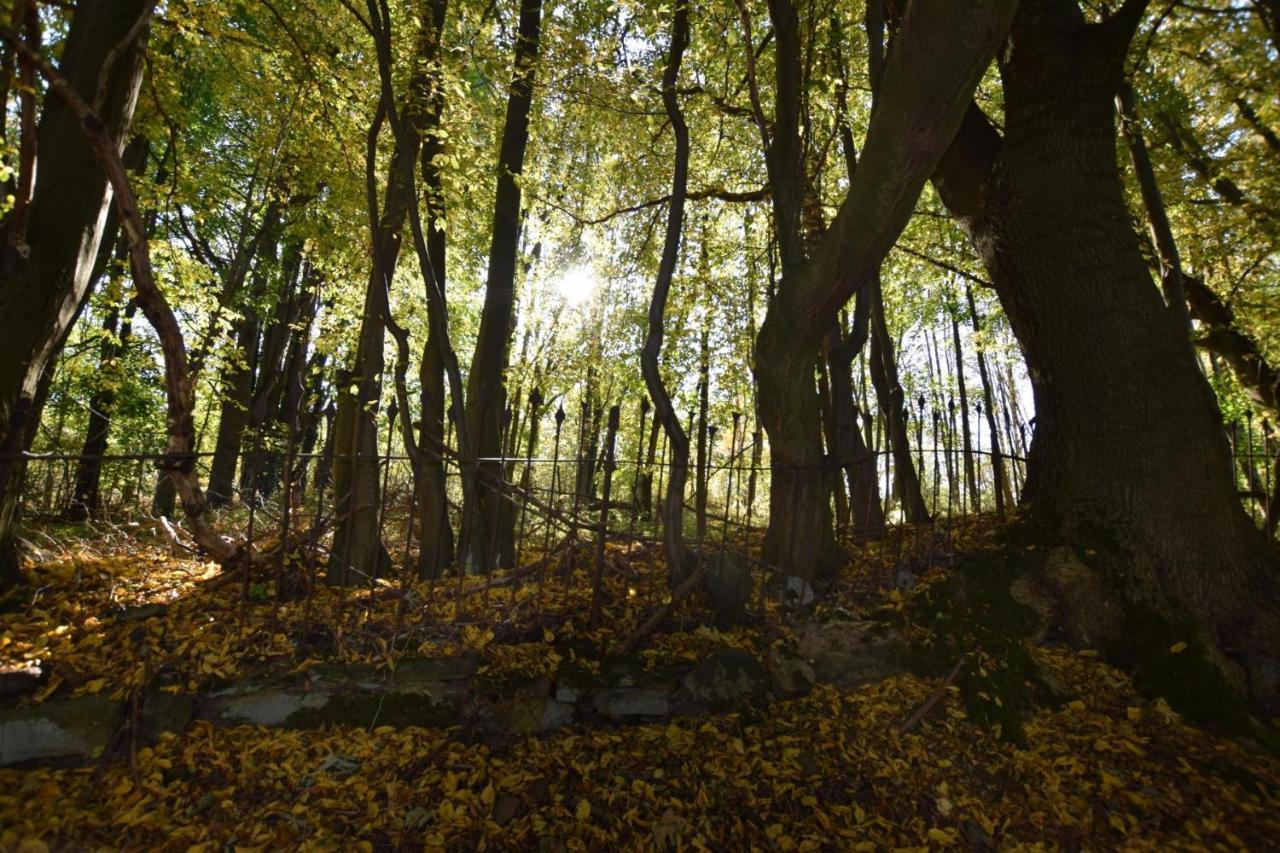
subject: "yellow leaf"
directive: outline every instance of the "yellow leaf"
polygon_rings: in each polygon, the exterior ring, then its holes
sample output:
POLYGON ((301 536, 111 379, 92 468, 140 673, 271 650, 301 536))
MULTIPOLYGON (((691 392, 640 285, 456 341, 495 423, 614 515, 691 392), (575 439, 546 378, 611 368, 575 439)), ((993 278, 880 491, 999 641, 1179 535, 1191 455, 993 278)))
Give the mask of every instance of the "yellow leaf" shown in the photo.
POLYGON ((1170 653, 1175 654, 1179 654, 1187 648, 1187 643, 1181 641, 1174 644, 1170 647, 1170 653))
POLYGON ((577 820, 583 822, 587 821, 589 819, 591 810, 590 804, 587 800, 583 800, 578 803, 575 814, 577 820))
POLYGON ((956 832, 953 830, 945 830, 935 827, 928 830, 927 836, 930 840, 940 844, 953 844, 956 839, 956 832))

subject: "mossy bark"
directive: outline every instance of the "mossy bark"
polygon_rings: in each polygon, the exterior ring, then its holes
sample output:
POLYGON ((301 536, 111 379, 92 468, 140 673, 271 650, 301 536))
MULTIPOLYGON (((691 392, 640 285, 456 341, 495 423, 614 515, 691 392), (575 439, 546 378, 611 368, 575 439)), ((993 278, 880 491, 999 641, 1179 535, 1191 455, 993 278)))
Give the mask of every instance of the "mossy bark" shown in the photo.
POLYGON ((1125 51, 1142 7, 1131 4, 1101 24, 1087 24, 1074 1, 1032 0, 1020 6, 1007 51, 999 55, 1005 106, 1003 137, 974 106, 934 178, 942 198, 970 231, 1025 355, 1035 394, 1037 423, 1023 496, 1028 516, 1057 542, 1114 555, 1103 562, 1084 560, 1095 594, 1050 595, 1067 624, 1091 625, 1103 601, 1117 620, 1075 640, 1104 650, 1153 684, 1177 686, 1145 673, 1156 651, 1121 655, 1126 631, 1135 631, 1132 643, 1142 645, 1150 622, 1169 646, 1184 642, 1197 654, 1174 662, 1175 679, 1192 679, 1191 657, 1212 663, 1223 690, 1248 696, 1259 713, 1280 711, 1280 581, 1273 552, 1243 510, 1235 491, 1228 448, 1214 398, 1186 345, 1186 331, 1167 311, 1141 252, 1118 167, 1113 97, 1122 82, 1125 51))

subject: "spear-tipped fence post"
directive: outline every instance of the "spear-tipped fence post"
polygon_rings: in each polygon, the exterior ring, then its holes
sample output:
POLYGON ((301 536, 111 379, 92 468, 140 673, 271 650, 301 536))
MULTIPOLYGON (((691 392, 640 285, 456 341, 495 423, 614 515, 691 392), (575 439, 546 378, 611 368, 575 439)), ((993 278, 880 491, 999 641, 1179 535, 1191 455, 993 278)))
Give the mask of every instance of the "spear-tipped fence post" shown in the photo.
POLYGON ((731 512, 733 500, 734 472, 737 464, 737 448, 739 425, 741 418, 741 412, 733 412, 732 417, 732 429, 730 447, 729 463, 727 467, 727 480, 725 494, 725 501, 721 545, 722 551, 726 547, 731 519, 731 512))
POLYGON ((389 484, 393 441, 395 433, 395 426, 399 411, 396 399, 392 396, 387 410, 388 422, 385 450, 382 462, 383 472, 381 490, 381 498, 378 513, 378 530, 379 542, 382 542, 389 498, 389 484))
MULTIPOLYGON (((963 471, 960 451, 955 440, 957 425, 955 415, 955 406, 954 397, 949 396, 947 401, 948 417, 948 432, 951 439, 949 443, 949 455, 953 460, 952 470, 954 475, 949 484, 948 497, 948 516, 953 515, 953 493, 957 491, 956 480, 962 480, 961 473, 963 471)), ((962 483, 959 488, 962 514, 967 507, 967 495, 962 483)))
POLYGON ((521 480, 521 501, 519 530, 515 550, 516 563, 519 564, 523 551, 530 493, 533 487, 532 462, 535 455, 539 436, 539 420, 540 408, 543 402, 542 392, 535 387, 530 394, 528 415, 529 431, 529 438, 526 448, 525 464, 521 480))
POLYGON ((699 551, 700 559, 707 531, 707 520, 710 483, 712 475, 715 440, 718 430, 715 424, 705 425, 706 433, 706 453, 703 466, 702 479, 696 498, 696 507, 698 514, 699 551))
POLYGON ((541 614, 542 600, 545 584, 547 559, 549 559, 551 538, 554 527, 554 516, 557 511, 558 482, 559 478, 559 458, 563 423, 566 417, 562 404, 557 407, 554 417, 555 427, 553 445, 552 473, 547 500, 548 510, 544 529, 543 552, 539 563, 537 585, 537 592, 535 600, 535 614, 541 614))
POLYGON ((940 413, 936 406, 932 411, 932 440, 933 474, 931 515, 936 519, 937 513, 941 472, 939 456, 939 429, 940 413))
POLYGON ((640 404, 640 417, 637 435, 637 447, 632 482, 631 508, 628 532, 628 539, 634 539, 640 502, 640 488, 645 442, 645 424, 650 405, 648 397, 642 397, 640 404))
POLYGON ((592 626, 597 626, 601 613, 603 576, 613 472, 615 467, 615 443, 620 420, 620 407, 614 404, 609 410, 605 445, 603 483, 603 497, 598 522, 590 621, 592 626))
POLYGON ((917 456, 917 468, 922 479, 925 468, 924 463, 923 431, 925 420, 925 398, 923 394, 919 394, 917 399, 918 411, 916 422, 917 456))

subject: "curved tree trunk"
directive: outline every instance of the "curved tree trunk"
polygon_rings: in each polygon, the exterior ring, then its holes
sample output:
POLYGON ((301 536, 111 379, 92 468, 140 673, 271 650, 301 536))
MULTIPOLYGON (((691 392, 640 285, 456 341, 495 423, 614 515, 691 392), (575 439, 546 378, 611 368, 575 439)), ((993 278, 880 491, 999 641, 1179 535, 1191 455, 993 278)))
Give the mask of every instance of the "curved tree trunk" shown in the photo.
MULTIPOLYGON (((684 491, 688 475, 690 444, 661 375, 659 360, 664 334, 665 308, 677 261, 687 192, 688 165, 690 154, 689 132, 675 91, 684 54, 689 42, 688 0, 678 0, 672 17, 668 61, 664 71, 662 95, 665 110, 675 136, 675 157, 672 182, 672 190, 662 254, 649 307, 647 335, 641 354, 641 368, 650 398, 654 401, 655 423, 660 423, 668 438, 670 446, 669 476, 662 507, 663 549, 668 568, 669 586, 673 590, 680 586, 692 572, 683 542, 684 491)), ((654 444, 651 439, 650 459, 654 444)))
MULTIPOLYGON (((813 379, 818 345, 843 305, 869 279, 910 217, 923 183, 952 139, 978 81, 1007 30, 1015 3, 999 1, 965 8, 917 0, 908 8, 886 68, 860 165, 832 226, 806 261, 784 267, 783 278, 758 336, 756 372, 760 385, 760 419, 769 434, 773 465, 769 528, 765 542, 765 559, 792 575, 810 579, 829 565, 835 552, 825 488, 819 474, 823 464, 819 405, 813 379)), ((784 49, 795 14, 773 16, 779 52, 784 49)), ((788 90, 785 62, 779 61, 780 107, 788 90)), ((771 161, 770 172, 777 199, 777 170, 771 161)))
POLYGON ((1087 26, 1073 1, 1039 0, 1022 3, 1001 68, 1005 94, 1005 132, 1003 141, 975 106, 935 177, 942 198, 970 229, 1029 364, 1038 417, 1024 493, 1030 517, 1082 548, 1089 570, 1059 592, 1055 619, 1069 639, 1095 646, 1140 674, 1140 682, 1194 714, 1197 702, 1230 690, 1198 680, 1206 663, 1268 711, 1280 709, 1280 595, 1273 555, 1237 499, 1229 452, 1213 395, 1185 342, 1185 327, 1167 309, 1146 267, 1126 204, 1116 156, 1113 98, 1121 83, 1125 50, 1145 3, 1131 2, 1104 24, 1087 26), (1192 649, 1174 659, 1167 648, 1179 641, 1192 649))
MULTIPOLYGON (((41 164, 20 234, 9 230, 0 263, 0 588, 18 580, 21 574, 12 529, 19 498, 21 467, 19 458, 26 422, 42 374, 84 301, 111 199, 106 176, 88 148, 77 116, 60 97, 47 96, 34 141, 41 164)), ((85 99, 93 100, 100 90, 106 95, 100 107, 100 121, 118 151, 128 133, 142 77, 143 27, 136 27, 151 4, 143 0, 83 0, 76 7, 62 52, 60 74, 85 99), (107 56, 122 45, 110 69, 103 69, 107 56), (108 70, 105 88, 98 87, 100 72, 108 70)))

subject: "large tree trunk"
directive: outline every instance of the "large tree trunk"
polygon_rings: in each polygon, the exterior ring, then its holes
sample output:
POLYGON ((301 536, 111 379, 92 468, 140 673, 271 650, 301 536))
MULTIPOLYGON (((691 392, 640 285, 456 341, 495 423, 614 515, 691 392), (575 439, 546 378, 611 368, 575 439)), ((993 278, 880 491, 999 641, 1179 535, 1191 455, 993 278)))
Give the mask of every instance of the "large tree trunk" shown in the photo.
POLYGON ((498 161, 495 207, 483 311, 467 386, 467 426, 476 460, 476 476, 472 507, 463 514, 470 520, 466 546, 474 566, 483 571, 497 563, 497 524, 515 516, 502 510, 508 498, 503 465, 494 459, 501 455, 502 422, 506 401, 504 381, 513 329, 521 192, 519 181, 523 168, 540 42, 542 0, 522 0, 514 53, 512 77, 498 161))
MULTIPOLYGON (((1271 713, 1280 707, 1280 596, 1271 551, 1237 499, 1229 452, 1213 396, 1185 343, 1185 327, 1166 308, 1144 262, 1125 201, 1116 155, 1113 98, 1121 83, 1125 49, 1145 3, 1129 3, 1103 25, 1086 26, 1075 4, 1066 0, 1027 0, 1020 9, 1001 67, 1005 97, 1004 140, 974 106, 936 176, 941 196, 971 231, 1030 367, 1037 419, 1024 494, 1030 517, 1077 546, 1090 570, 1059 590, 1054 617, 1067 638, 1096 646, 1140 674, 1140 685, 1163 693, 1193 715, 1224 692, 1198 677, 1207 663, 1271 713), (1190 652, 1174 657, 1168 645, 1190 643, 1190 652)), ((1048 567, 1042 585, 1054 587, 1048 567)))
MULTIPOLYGON (((0 588, 21 577, 12 528, 19 497, 21 466, 18 459, 28 414, 42 374, 84 300, 111 198, 105 175, 90 153, 77 117, 58 97, 48 97, 39 124, 35 145, 41 165, 26 215, 26 229, 6 242, 0 268, 0 588), (25 242, 25 258, 17 248, 25 242)), ((62 52, 60 72, 81 96, 93 100, 99 91, 99 73, 107 70, 100 118, 118 150, 127 134, 141 81, 144 34, 134 27, 150 4, 141 0, 83 0, 76 7, 62 52), (104 70, 105 59, 120 46, 109 69, 104 70)))
MULTIPOLYGON (((831 562, 834 550, 826 491, 819 473, 823 466, 819 404, 813 380, 818 345, 841 308, 875 270, 910 216, 921 187, 954 135, 977 82, 1005 34, 1015 3, 993 2, 974 8, 917 0, 910 5, 886 67, 880 97, 873 112, 861 163, 832 226, 806 261, 787 267, 758 336, 756 371, 760 385, 760 418, 769 434, 773 466, 769 527, 765 541, 765 559, 792 575, 810 579, 831 562)), ((779 51, 784 43, 786 15, 774 14, 779 51)), ((787 91, 780 71, 779 92, 787 91)), ((777 183, 771 163, 771 182, 777 183)))

